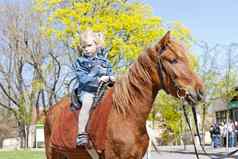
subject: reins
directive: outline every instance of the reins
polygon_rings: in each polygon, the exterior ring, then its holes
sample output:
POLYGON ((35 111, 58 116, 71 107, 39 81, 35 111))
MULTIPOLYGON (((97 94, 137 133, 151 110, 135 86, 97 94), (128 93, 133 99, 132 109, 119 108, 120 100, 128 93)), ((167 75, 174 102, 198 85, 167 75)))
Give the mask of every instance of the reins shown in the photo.
POLYGON ((197 149, 195 143, 194 135, 192 129, 191 125, 189 121, 187 112, 185 107, 186 107, 183 103, 183 106, 182 106, 185 119, 190 131, 192 137, 193 147, 194 145, 195 154, 197 158, 198 159, 199 159, 199 157, 197 149))
MULTIPOLYGON (((195 141, 194 136, 195 136, 192 130, 192 129, 188 116, 185 103, 184 101, 184 97, 181 97, 183 98, 179 98, 181 99, 183 104, 182 105, 184 116, 187 124, 189 128, 190 133, 191 133, 193 145, 194 146, 195 154, 197 158, 198 159, 199 159, 199 157, 196 145, 195 146, 195 141)), ((209 158, 213 159, 215 158, 211 158, 207 152, 206 151, 204 147, 201 142, 201 137, 199 131, 197 119, 196 110, 195 106, 192 106, 192 111, 194 119, 194 120, 196 131, 199 141, 200 146, 205 154, 205 155, 209 157, 209 158)))

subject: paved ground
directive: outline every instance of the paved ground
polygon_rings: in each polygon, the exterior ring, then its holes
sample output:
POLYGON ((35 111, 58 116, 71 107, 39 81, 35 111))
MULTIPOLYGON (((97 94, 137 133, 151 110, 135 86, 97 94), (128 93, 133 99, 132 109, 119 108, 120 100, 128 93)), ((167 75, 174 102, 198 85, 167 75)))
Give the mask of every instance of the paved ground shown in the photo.
MULTIPOLYGON (((194 153, 194 150, 192 145, 190 145, 185 147, 187 148, 185 150, 183 146, 162 146, 158 147, 159 151, 160 152, 154 152, 156 151, 151 152, 147 158, 144 159, 196 159, 196 157, 194 153)), ((230 152, 234 150, 238 149, 238 147, 236 148, 230 148, 228 149, 224 148, 220 148, 214 149, 209 146, 208 146, 205 148, 210 157, 207 157, 201 149, 198 150, 200 159, 207 159, 211 158, 214 159, 218 159, 222 157, 225 153, 230 152)), ((227 159, 238 159, 238 151, 237 153, 230 157, 226 158, 227 159)))

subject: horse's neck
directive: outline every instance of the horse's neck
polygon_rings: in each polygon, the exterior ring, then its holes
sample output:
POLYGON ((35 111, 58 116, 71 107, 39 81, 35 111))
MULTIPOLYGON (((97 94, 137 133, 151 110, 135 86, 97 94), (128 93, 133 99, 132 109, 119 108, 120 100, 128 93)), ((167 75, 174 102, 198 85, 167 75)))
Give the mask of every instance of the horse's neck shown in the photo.
POLYGON ((133 113, 136 113, 136 115, 141 116, 141 121, 144 122, 145 122, 152 108, 153 103, 155 99, 158 89, 155 83, 153 83, 150 72, 151 70, 150 65, 147 66, 149 67, 141 66, 143 65, 139 62, 132 66, 132 67, 129 72, 128 77, 130 80, 130 84, 129 88, 131 92, 134 92, 132 98, 136 98, 134 99, 139 102, 135 103, 137 104, 132 104, 131 107, 133 113), (143 68, 143 71, 140 70, 143 68))

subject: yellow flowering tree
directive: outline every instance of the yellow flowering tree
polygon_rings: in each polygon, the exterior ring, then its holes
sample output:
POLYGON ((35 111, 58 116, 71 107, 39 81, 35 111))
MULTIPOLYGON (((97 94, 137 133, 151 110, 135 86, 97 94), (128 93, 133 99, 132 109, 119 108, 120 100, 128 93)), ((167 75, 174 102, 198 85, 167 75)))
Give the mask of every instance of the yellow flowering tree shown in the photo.
MULTIPOLYGON (((131 60, 135 59, 142 49, 143 49, 151 43, 159 39, 167 30, 162 24, 162 19, 157 16, 153 16, 151 7, 138 2, 129 2, 121 0, 67 0, 69 1, 61 0, 36 0, 35 8, 38 12, 47 13, 47 20, 43 28, 45 35, 51 37, 55 37, 65 42, 73 48, 75 48, 79 43, 79 36, 80 32, 89 29, 104 33, 106 38, 106 47, 110 48, 109 58, 114 62, 118 62, 118 56, 123 57, 127 60, 131 60)), ((179 22, 175 22, 172 28, 174 36, 185 41, 188 45, 190 41, 190 33, 188 29, 184 27, 179 22)))
MULTIPOLYGON (((113 64, 117 64, 122 57, 125 61, 122 66, 129 61, 133 61, 145 47, 152 43, 157 41, 167 32, 168 28, 161 17, 153 15, 151 6, 138 2, 129 2, 125 0, 50 0, 35 0, 35 10, 46 15, 46 19, 42 27, 45 36, 51 38, 57 38, 58 40, 63 42, 72 48, 76 48, 80 41, 79 36, 80 32, 90 29, 94 31, 104 33, 106 39, 105 46, 110 49, 109 57, 113 64)), ((170 101, 171 97, 162 94, 157 98, 162 102, 155 104, 155 110, 160 112, 166 121, 169 128, 172 129, 175 134, 178 134, 179 130, 179 126, 174 121, 170 120, 171 113, 176 121, 181 118, 180 114, 176 113, 176 109, 175 105, 165 101, 170 101), (163 109, 157 109, 158 106, 163 109), (172 109, 168 109, 169 106, 172 109)), ((190 30, 183 26, 181 22, 176 21, 169 25, 169 30, 171 30, 174 37, 184 42, 187 47, 191 47, 192 41, 190 30)), ((196 58, 191 55, 191 67, 197 67, 196 58)), ((177 102, 173 100, 175 104, 177 102)))

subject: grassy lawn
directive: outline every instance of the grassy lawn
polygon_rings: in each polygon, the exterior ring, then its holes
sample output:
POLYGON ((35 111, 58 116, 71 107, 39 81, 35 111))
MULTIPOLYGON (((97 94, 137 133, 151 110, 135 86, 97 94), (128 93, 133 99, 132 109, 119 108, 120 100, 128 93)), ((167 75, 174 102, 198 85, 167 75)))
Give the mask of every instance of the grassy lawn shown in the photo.
POLYGON ((16 150, 12 151, 0 151, 0 159, 45 159, 45 156, 44 151, 39 151, 23 150, 16 150))

